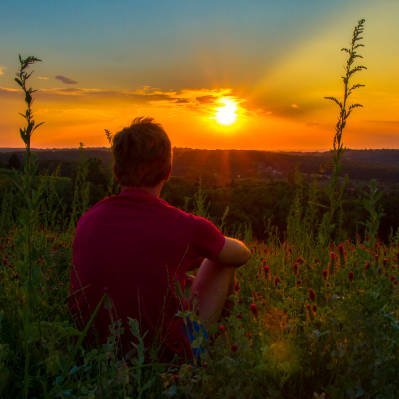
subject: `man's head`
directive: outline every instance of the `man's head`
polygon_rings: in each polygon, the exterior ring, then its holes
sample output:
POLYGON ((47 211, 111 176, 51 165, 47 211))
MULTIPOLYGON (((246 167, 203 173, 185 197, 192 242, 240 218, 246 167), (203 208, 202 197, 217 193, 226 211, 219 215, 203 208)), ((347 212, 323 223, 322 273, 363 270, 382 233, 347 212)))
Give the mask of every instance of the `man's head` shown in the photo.
POLYGON ((141 187, 154 187, 169 177, 171 166, 171 143, 164 129, 151 118, 140 117, 133 120, 130 126, 123 129, 114 136, 113 140, 112 149, 114 164, 114 173, 117 180, 122 186, 141 187))

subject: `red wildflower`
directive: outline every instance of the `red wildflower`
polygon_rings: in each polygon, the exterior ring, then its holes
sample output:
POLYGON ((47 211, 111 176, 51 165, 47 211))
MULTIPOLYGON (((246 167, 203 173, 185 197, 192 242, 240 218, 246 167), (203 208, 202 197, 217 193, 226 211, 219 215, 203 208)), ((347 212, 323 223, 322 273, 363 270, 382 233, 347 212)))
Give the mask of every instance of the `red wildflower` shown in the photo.
POLYGON ((370 268, 370 263, 371 262, 367 261, 365 263, 364 269, 367 270, 370 268))
POLYGON ((240 291, 240 284, 238 280, 237 279, 234 283, 234 290, 236 291, 240 291))
POLYGON ((323 269, 322 272, 322 276, 323 274, 324 279, 327 279, 328 275, 328 270, 327 269, 323 269))
POLYGON ((258 315, 258 309, 256 303, 251 303, 250 305, 250 309, 252 313, 253 313, 255 317, 258 315))
POLYGON ((308 291, 308 297, 311 302, 314 302, 316 298, 316 294, 314 290, 311 288, 309 288, 308 291))
POLYGON ((277 275, 274 280, 274 283, 275 287, 279 287, 277 286, 279 285, 281 281, 279 277, 277 275))
POLYGON ((306 309, 309 310, 310 310, 311 307, 310 304, 307 303, 306 305, 306 309))
POLYGON ((355 272, 351 271, 348 273, 348 277, 351 282, 353 281, 354 277, 354 273, 355 272))
POLYGON ((330 259, 331 261, 335 261, 336 257, 336 253, 332 251, 330 253, 330 259))
POLYGON ((340 243, 337 248, 338 248, 338 250, 341 256, 343 256, 345 252, 344 245, 343 243, 340 243))
POLYGON ((236 344, 232 344, 231 346, 231 350, 234 354, 236 351, 237 353, 238 347, 236 344))
POLYGON ((300 279, 296 281, 297 288, 298 287, 302 286, 302 279, 301 281, 300 279))
POLYGON ((221 323, 218 327, 218 330, 221 332, 225 332, 226 329, 224 325, 222 324, 221 323))
POLYGON ((270 271, 270 267, 268 265, 264 265, 263 268, 264 272, 266 276, 267 277, 270 271))
POLYGON ((313 314, 314 313, 318 312, 317 311, 317 306, 314 304, 312 307, 313 314))
POLYGON ((304 263, 304 259, 302 257, 298 257, 295 262, 296 263, 300 265, 304 263))

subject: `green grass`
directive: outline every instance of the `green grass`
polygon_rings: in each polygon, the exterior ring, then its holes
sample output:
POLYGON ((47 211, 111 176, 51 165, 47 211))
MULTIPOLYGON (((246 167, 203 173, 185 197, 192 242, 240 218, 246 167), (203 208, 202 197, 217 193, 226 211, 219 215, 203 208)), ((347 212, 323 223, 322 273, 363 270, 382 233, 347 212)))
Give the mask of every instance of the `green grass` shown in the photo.
MULTIPOLYGON (((78 331, 74 327, 66 306, 72 239, 70 233, 63 235, 48 230, 35 233, 34 247, 38 254, 38 298, 29 332, 31 346, 29 397, 69 397, 78 398, 137 397, 139 388, 149 384, 142 397, 146 397, 241 398, 305 398, 325 392, 334 398, 372 397, 393 398, 399 387, 396 376, 399 356, 399 282, 397 243, 390 245, 377 244, 371 248, 361 243, 348 242, 329 248, 316 247, 305 259, 296 247, 281 243, 252 243, 253 255, 249 263, 238 271, 239 289, 233 298, 235 304, 231 312, 211 331, 213 338, 202 366, 160 364, 139 358, 138 354, 127 360, 118 359, 115 354, 114 336, 104 347, 91 349, 77 348, 78 331), (141 383, 137 382, 137 370, 141 371, 141 383)), ((26 297, 17 272, 19 233, 15 230, 1 240, 1 288, 0 394, 4 397, 20 397, 23 385, 23 335, 21 331, 20 307, 26 297)))

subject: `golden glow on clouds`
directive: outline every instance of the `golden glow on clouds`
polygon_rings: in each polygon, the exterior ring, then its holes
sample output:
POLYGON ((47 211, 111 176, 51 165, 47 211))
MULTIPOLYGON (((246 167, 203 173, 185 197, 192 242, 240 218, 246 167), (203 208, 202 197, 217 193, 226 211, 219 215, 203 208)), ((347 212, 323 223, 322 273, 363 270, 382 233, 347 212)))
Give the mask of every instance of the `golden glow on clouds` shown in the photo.
MULTIPOLYGON (((37 121, 47 122, 32 137, 32 147, 77 147, 81 140, 87 146, 107 146, 104 129, 116 132, 128 125, 133 118, 140 115, 153 117, 167 129, 174 146, 200 148, 231 148, 277 150, 325 150, 330 148, 336 116, 336 109, 322 98, 326 93, 321 91, 308 94, 315 97, 310 101, 302 94, 285 100, 285 96, 265 97, 262 101, 232 89, 186 89, 178 91, 164 91, 156 88, 145 87, 135 90, 113 90, 86 88, 47 88, 35 94, 34 110, 37 121), (224 123, 237 119, 231 125, 218 123, 217 114, 224 123), (219 112, 221 108, 227 113, 219 112)), ((372 98, 359 91, 359 100, 375 111, 372 116, 364 110, 359 110, 349 122, 345 137, 347 145, 354 148, 377 147, 399 147, 398 133, 399 123, 394 113, 388 114, 383 110, 386 93, 374 93, 372 98)), ((23 111, 23 97, 16 88, 0 88, 0 109, 7 110, 0 120, 0 147, 18 147, 22 145, 18 133, 22 120, 17 113, 23 111)), ((398 99, 391 105, 398 107, 398 99)))

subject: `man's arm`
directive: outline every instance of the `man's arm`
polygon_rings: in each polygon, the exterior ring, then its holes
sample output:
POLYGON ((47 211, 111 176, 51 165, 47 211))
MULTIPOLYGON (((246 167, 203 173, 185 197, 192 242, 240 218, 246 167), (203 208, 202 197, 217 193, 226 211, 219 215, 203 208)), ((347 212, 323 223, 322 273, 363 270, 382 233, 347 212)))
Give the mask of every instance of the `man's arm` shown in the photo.
POLYGON ((244 264, 248 261, 251 256, 251 253, 247 246, 241 241, 230 237, 225 237, 225 243, 223 247, 216 260, 218 262, 227 266, 238 267, 244 264))

